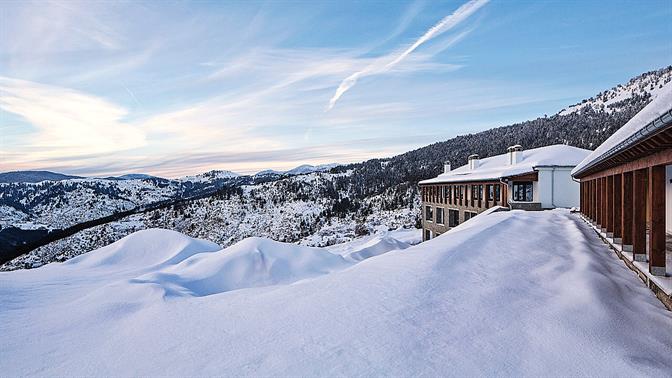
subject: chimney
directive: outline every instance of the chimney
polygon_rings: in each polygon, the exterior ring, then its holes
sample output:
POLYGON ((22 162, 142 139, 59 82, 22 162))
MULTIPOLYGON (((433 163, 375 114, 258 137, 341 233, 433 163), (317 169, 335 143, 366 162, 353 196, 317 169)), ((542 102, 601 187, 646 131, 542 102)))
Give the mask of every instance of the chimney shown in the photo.
POLYGON ((479 162, 479 155, 477 154, 473 154, 468 157, 469 170, 473 170, 477 168, 478 168, 479 162))
POLYGON ((451 163, 449 161, 445 161, 444 164, 444 173, 447 173, 451 171, 451 163))
POLYGON ((507 151, 509 159, 509 165, 514 165, 520 162, 523 158, 522 153, 523 149, 521 145, 513 145, 515 146, 508 147, 507 151))

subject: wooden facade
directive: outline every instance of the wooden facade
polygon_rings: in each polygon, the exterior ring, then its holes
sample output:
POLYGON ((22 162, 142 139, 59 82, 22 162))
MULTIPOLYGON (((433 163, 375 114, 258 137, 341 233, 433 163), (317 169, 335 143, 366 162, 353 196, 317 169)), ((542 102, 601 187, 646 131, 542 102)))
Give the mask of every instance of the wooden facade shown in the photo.
POLYGON ((672 122, 668 116, 666 123, 655 132, 648 136, 630 144, 611 156, 574 175, 581 181, 581 210, 585 217, 589 219, 605 233, 607 238, 613 238, 614 243, 621 244, 623 252, 632 252, 634 261, 648 262, 649 274, 660 276, 666 275, 666 184, 666 166, 672 164, 672 122))

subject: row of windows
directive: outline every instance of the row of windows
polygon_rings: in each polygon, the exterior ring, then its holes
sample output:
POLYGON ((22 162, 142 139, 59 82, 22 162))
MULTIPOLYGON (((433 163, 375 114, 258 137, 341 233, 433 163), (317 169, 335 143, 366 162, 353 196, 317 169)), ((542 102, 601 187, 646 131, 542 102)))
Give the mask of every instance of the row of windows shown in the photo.
MULTIPOLYGON (((436 223, 441 225, 445 225, 445 219, 444 208, 440 207, 436 207, 436 219, 434 219, 434 208, 431 206, 425 206, 425 220, 430 221, 436 221, 436 223)), ((453 209, 448 209, 448 227, 454 227, 459 225, 459 210, 453 209)), ((478 214, 475 212, 464 211, 464 221, 467 221, 478 214)))
MULTIPOLYGON (((441 185, 422 187, 422 199, 425 203, 438 200, 444 203, 450 203, 470 197, 473 201, 479 201, 483 199, 484 189, 488 201, 495 201, 497 202, 501 200, 501 185, 497 184, 476 184, 472 185, 441 185)), ((512 199, 519 202, 533 202, 533 182, 529 181, 513 182, 512 199)))
POLYGON ((466 198, 470 198, 473 200, 482 200, 484 195, 484 188, 488 201, 501 201, 501 184, 475 184, 473 185, 448 185, 424 186, 421 188, 423 201, 429 201, 436 198, 444 199, 444 202, 450 203, 454 200, 462 200, 466 198))

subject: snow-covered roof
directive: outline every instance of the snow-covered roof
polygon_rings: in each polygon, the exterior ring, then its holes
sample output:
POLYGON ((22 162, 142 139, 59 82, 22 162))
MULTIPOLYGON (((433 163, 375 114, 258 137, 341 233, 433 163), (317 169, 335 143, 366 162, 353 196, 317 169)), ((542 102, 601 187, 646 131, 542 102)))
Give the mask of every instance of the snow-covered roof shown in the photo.
POLYGON ((608 158, 614 155, 619 151, 621 146, 635 142, 648 137, 649 133, 641 132, 664 114, 672 111, 672 82, 665 85, 656 98, 618 130, 573 169, 572 174, 575 176, 591 166, 608 158))
POLYGON ((571 146, 559 144, 521 151, 522 159, 516 164, 509 164, 509 158, 507 153, 487 158, 481 159, 475 169, 470 169, 469 165, 465 165, 431 179, 421 181, 420 184, 427 184, 453 182, 460 182, 494 180, 533 172, 536 167, 547 166, 563 166, 570 167, 574 166, 583 160, 591 151, 571 146))

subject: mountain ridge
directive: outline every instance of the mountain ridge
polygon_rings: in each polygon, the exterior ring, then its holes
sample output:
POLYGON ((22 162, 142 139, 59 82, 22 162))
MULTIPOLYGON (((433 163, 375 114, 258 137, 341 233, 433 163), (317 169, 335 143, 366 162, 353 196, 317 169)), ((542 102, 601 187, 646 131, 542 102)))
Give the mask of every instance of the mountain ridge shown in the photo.
MULTIPOLYGON (((248 236, 264 236, 278 240, 320 246, 346 241, 380 230, 417 226, 419 212, 417 181, 437 176, 443 169, 443 162, 449 160, 455 167, 465 164, 468 154, 477 153, 483 158, 504 153, 509 145, 520 144, 526 149, 555 144, 568 144, 579 148, 594 149, 651 101, 656 91, 650 92, 652 83, 672 86, 672 66, 640 75, 628 81, 630 87, 643 88, 604 106, 593 106, 597 98, 608 101, 617 97, 622 91, 619 86, 584 101, 581 109, 569 112, 562 110, 554 115, 455 137, 388 158, 372 159, 359 163, 336 166, 325 172, 316 172, 295 176, 276 176, 262 177, 244 176, 211 182, 196 183, 186 182, 167 198, 175 198, 186 193, 208 193, 205 198, 198 198, 146 213, 134 215, 113 224, 99 226, 39 248, 32 253, 3 268, 12 269, 71 258, 72 245, 86 251, 99 247, 140 229, 155 227, 173 229, 226 246, 248 236)), ((119 207, 140 206, 159 190, 164 192, 160 199, 165 201, 171 183, 154 180, 139 181, 145 186, 134 184, 137 180, 118 181, 111 186, 94 183, 63 184, 69 181, 42 184, 0 185, 0 213, 3 219, 27 225, 38 224, 50 226, 51 222, 78 221, 79 217, 71 218, 68 214, 108 213, 119 207), (86 184, 102 193, 103 197, 90 197, 85 202, 71 192, 86 184), (33 198, 34 208, 24 207, 26 196, 33 198)), ((91 193, 82 187, 80 193, 91 193)))

